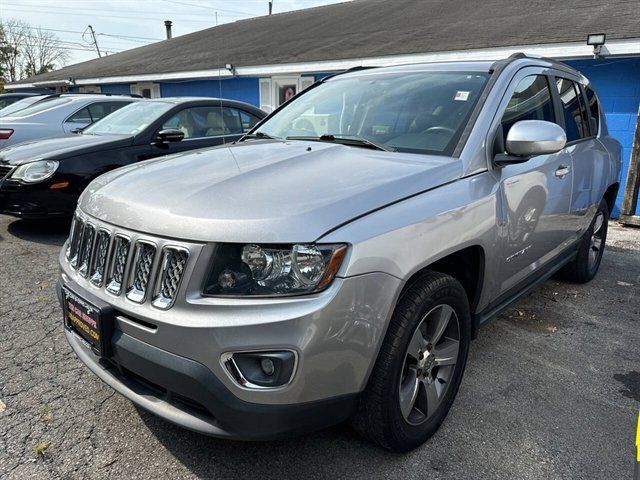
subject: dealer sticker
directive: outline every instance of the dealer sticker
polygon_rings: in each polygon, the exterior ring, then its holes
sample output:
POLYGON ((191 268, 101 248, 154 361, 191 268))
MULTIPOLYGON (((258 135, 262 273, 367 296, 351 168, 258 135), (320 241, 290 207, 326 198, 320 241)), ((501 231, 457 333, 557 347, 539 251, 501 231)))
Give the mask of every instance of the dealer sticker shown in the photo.
POLYGON ((454 97, 454 100, 459 101, 467 101, 470 93, 469 91, 457 91, 454 97))

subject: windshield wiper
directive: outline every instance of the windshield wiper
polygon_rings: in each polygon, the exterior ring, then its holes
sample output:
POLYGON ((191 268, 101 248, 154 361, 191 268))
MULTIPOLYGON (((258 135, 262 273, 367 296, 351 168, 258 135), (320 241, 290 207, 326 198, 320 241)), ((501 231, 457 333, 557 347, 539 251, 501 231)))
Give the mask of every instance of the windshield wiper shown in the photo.
POLYGON ((246 139, 279 139, 276 137, 274 137, 270 135, 260 131, 257 131, 253 133, 248 133, 246 134, 240 139, 237 141, 243 141, 246 139))
POLYGON ((309 136, 291 136, 284 138, 287 140, 298 140, 317 141, 337 143, 352 146, 356 146, 384 151, 393 152, 397 150, 393 147, 375 142, 366 138, 353 135, 342 135, 324 134, 319 137, 309 136))

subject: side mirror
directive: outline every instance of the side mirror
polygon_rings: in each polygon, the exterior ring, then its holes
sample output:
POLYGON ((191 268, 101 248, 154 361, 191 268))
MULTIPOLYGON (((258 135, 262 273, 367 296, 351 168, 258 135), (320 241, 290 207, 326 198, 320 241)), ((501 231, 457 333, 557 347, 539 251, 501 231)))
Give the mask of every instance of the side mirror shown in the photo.
POLYGON ((175 129, 165 129, 158 132, 156 139, 156 143, 161 144, 173 142, 178 142, 184 140, 184 134, 181 130, 175 129))
POLYGON ((563 129, 558 125, 552 122, 536 120, 523 120, 514 124, 508 132, 505 144, 505 149, 508 155, 500 154, 496 155, 494 162, 498 165, 504 165, 516 163, 523 163, 533 156, 557 153, 559 151, 563 149, 566 143, 566 135, 563 129))

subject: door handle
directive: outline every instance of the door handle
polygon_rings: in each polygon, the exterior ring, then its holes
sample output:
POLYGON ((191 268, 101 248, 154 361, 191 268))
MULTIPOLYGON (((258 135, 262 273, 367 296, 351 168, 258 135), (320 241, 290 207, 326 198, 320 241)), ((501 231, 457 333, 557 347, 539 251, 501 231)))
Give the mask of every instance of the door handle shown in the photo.
POLYGON ((562 165, 560 165, 555 172, 555 176, 561 178, 565 176, 570 173, 570 167, 562 165))

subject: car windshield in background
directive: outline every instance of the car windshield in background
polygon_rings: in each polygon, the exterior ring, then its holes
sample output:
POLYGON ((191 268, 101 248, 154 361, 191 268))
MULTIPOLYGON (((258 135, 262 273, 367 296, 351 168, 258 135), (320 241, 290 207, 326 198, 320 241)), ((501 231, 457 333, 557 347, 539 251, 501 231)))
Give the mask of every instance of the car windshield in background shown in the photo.
POLYGON ((27 97, 10 104, 4 108, 0 109, 0 117, 4 117, 11 116, 16 112, 20 111, 37 102, 42 100, 44 98, 41 96, 34 96, 30 97, 27 97))
MULTIPOLYGON (((29 106, 16 112, 10 116, 17 118, 21 118, 26 117, 63 105, 72 101, 71 98, 65 97, 56 97, 45 100, 36 102, 29 106)), ((3 115, 3 117, 7 117, 9 115, 3 115)))
POLYGON ((364 73, 357 76, 337 77, 317 86, 285 105, 283 109, 259 127, 260 133, 279 138, 303 138, 334 141, 345 139, 362 139, 392 150, 404 152, 448 155, 452 154, 476 102, 486 83, 489 74, 474 72, 397 72, 391 73, 364 73))
POLYGON ((83 130, 83 134, 104 135, 114 134, 127 135, 134 135, 140 132, 166 112, 172 108, 173 104, 167 102, 151 101, 142 101, 128 105, 105 117, 83 130))

